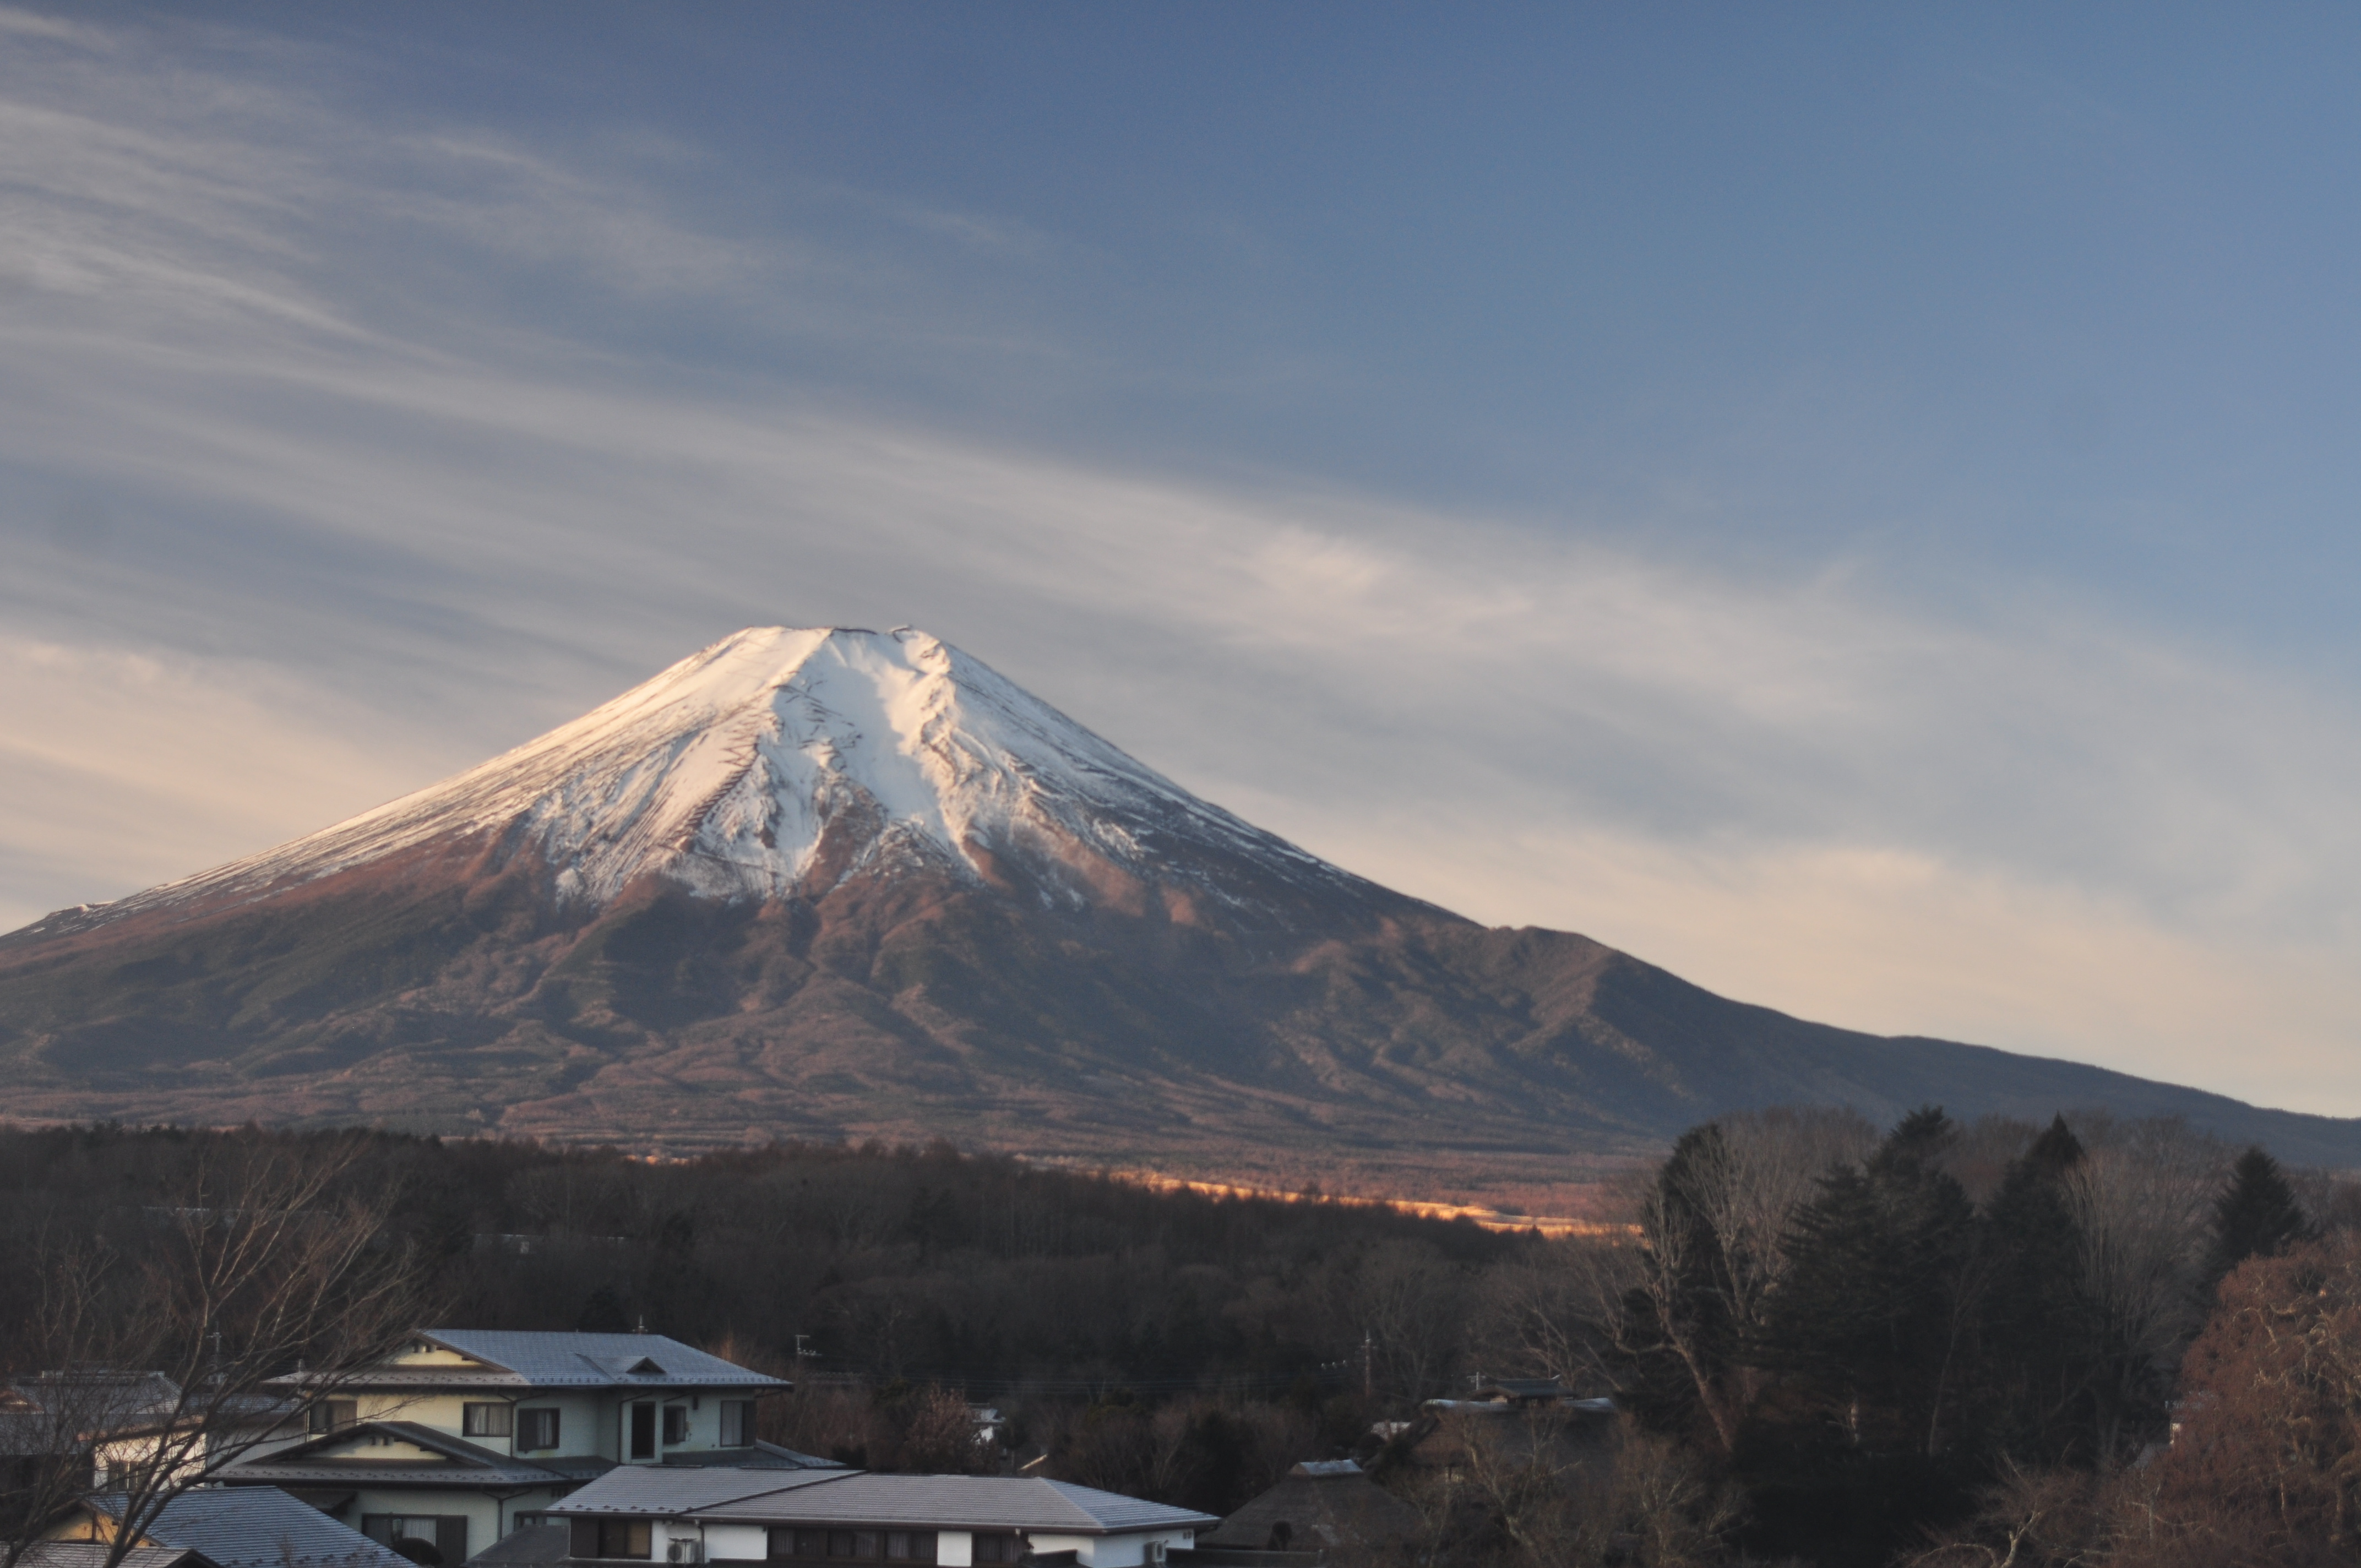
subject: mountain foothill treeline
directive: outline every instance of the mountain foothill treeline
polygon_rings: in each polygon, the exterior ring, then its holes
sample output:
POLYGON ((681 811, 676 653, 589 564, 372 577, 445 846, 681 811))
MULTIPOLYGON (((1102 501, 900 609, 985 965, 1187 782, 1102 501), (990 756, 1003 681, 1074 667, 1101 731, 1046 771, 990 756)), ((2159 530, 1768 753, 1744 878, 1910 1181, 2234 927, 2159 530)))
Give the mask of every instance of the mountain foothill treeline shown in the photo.
MULTIPOLYGON (((796 1393, 766 1405, 765 1436, 874 1468, 943 1469, 1041 1455, 1040 1473, 1224 1513, 1304 1459, 1353 1453, 1420 1509, 1424 1565, 1730 1563, 2155 1565, 2349 1562, 2361 1533, 2361 1189, 2163 1122, 2063 1115, 2046 1127, 1990 1117, 1962 1127, 1930 1108, 1883 1133, 1850 1112, 1792 1109, 1730 1115, 1695 1128, 1621 1189, 1623 1223, 1558 1240, 1358 1206, 1175 1192, 950 1149, 785 1144, 672 1161, 496 1140, 97 1127, 0 1132, 0 1373, 22 1375, 89 1358, 98 1321, 153 1320, 140 1344, 163 1359, 182 1298, 166 1254, 262 1223, 229 1175, 270 1168, 317 1213, 371 1227, 333 1286, 440 1322, 516 1329, 649 1327, 796 1379, 796 1393), (1421 1406, 1477 1376, 1548 1376, 1618 1401, 1612 1441, 1421 1406), (974 1447, 967 1402, 1000 1407, 1011 1455, 974 1447)), ((176 1365, 227 1361, 255 1376, 292 1343, 243 1345, 233 1309, 176 1365)), ((285 1270, 317 1268, 318 1223, 289 1224, 285 1270)))

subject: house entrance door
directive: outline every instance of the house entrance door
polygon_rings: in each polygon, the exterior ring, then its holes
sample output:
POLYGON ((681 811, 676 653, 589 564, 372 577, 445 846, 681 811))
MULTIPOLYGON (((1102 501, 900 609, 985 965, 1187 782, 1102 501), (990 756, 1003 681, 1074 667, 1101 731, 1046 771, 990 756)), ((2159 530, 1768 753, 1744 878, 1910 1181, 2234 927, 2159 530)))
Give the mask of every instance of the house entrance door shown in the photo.
POLYGON ((638 1402, 626 1406, 627 1434, 626 1453, 630 1460, 653 1460, 656 1456, 656 1405, 651 1402, 638 1402))

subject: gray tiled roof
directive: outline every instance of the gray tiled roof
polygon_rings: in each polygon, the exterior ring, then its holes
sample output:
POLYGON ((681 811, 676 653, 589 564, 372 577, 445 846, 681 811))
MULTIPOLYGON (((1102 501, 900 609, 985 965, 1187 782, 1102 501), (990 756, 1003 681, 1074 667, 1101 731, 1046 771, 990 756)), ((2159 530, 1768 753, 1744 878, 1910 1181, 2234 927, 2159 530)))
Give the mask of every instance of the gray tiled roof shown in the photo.
POLYGON ((491 1568, 533 1568, 537 1565, 559 1563, 568 1557, 570 1550, 570 1530, 565 1523, 555 1523, 516 1530, 467 1560, 468 1564, 485 1564, 491 1568))
POLYGON ((778 1508, 777 1522, 869 1523, 1092 1533, 1133 1530, 1189 1528, 1218 1522, 1211 1516, 1067 1483, 1034 1478, 858 1474, 828 1486, 772 1497, 758 1497, 708 1511, 713 1518, 759 1519, 766 1508, 778 1508))
POLYGON ((839 1484, 860 1474, 845 1469, 804 1471, 764 1467, 681 1467, 627 1465, 618 1467, 564 1498, 549 1511, 574 1514, 675 1517, 707 1509, 719 1505, 821 1484, 839 1484))
POLYGON ((760 1440, 750 1445, 737 1448, 686 1449, 667 1452, 661 1462, 666 1465, 688 1467, 731 1467, 754 1470, 845 1470, 851 1467, 832 1459, 823 1458, 760 1440))
MULTIPOLYGON (((408 1563, 388 1549, 275 1487, 197 1487, 181 1494, 165 1506, 142 1532, 157 1544, 193 1549, 222 1568, 410 1568, 408 1563)), ((92 1502, 110 1513, 120 1513, 120 1498, 99 1497, 92 1502)))
POLYGON ((69 1410, 96 1422, 134 1419, 173 1409, 181 1398, 181 1386, 161 1372, 48 1371, 15 1380, 10 1387, 37 1409, 46 1411, 69 1410))
POLYGON ((71 1453, 82 1446, 70 1424, 49 1413, 8 1411, 0 1413, 0 1455, 15 1456, 71 1453))
POLYGON ((341 1431, 225 1466, 217 1475, 227 1484, 306 1486, 373 1485, 506 1487, 561 1485, 570 1477, 553 1468, 514 1459, 418 1423, 403 1421, 362 1422, 341 1431), (431 1459, 371 1458, 366 1449, 349 1455, 327 1453, 376 1432, 423 1448, 438 1456, 431 1459))
MULTIPOLYGON (((28 1543, 18 1559, 19 1568, 104 1568, 111 1543, 100 1542, 43 1541, 28 1543)), ((151 1546, 133 1548, 125 1557, 120 1568, 212 1568, 207 1558, 189 1548, 151 1546)))
POLYGON ((371 1368, 357 1379, 368 1386, 471 1386, 491 1387, 647 1387, 743 1388, 752 1392, 785 1389, 789 1384, 728 1362, 665 1336, 650 1334, 431 1329, 419 1337, 487 1364, 491 1371, 431 1366, 371 1368), (652 1363, 656 1372, 632 1370, 652 1363))
POLYGON ((1032 1478, 811 1472, 797 1485, 781 1486, 781 1472, 669 1471, 650 1467, 631 1473, 627 1466, 555 1504, 551 1512, 692 1517, 709 1520, 771 1524, 849 1524, 954 1529, 1019 1530, 1088 1535, 1155 1529, 1188 1529, 1215 1524, 1212 1516, 1065 1483, 1032 1478))

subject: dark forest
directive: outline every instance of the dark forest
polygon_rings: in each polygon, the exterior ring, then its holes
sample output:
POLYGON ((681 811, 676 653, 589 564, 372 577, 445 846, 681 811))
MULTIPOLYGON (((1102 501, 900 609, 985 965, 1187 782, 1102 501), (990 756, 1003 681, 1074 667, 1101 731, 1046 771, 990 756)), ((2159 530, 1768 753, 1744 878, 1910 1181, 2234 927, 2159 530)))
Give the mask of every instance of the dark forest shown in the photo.
POLYGON ((934 1147, 789 1144, 659 1162, 609 1150, 386 1135, 73 1127, 0 1133, 0 1342, 15 1376, 57 1354, 45 1315, 61 1269, 138 1276, 145 1238, 258 1158, 329 1172, 308 1201, 368 1206, 377 1267, 399 1270, 418 1317, 449 1326, 661 1332, 795 1381, 762 1415, 766 1438, 869 1468, 1016 1468, 1225 1513, 1302 1459, 1354 1455, 1430 1522, 1409 1552, 1421 1563, 2232 1563, 2352 1550, 2361 1440, 2361 1264, 2350 1245, 2355 1190, 2164 1123, 2063 1115, 2047 1128, 1991 1119, 1962 1128, 1930 1108, 1882 1133, 1847 1113, 1799 1110, 1727 1117, 1687 1133, 1658 1168, 1633 1171, 1599 1234, 1552 1240, 1346 1203, 1210 1196, 934 1147), (1569 1394, 1616 1398, 1605 1428, 1539 1409, 1510 1420, 1434 1405, 1503 1377, 1555 1379, 1569 1394), (1002 1412, 996 1445, 972 1442, 970 1405, 1002 1412))

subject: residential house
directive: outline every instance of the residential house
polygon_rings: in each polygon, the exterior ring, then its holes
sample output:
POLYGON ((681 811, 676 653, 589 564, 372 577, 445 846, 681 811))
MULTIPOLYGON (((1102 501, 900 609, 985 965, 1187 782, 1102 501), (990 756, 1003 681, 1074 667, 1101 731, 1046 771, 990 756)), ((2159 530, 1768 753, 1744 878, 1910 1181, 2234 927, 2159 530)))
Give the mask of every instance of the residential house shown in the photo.
POLYGON ((280 1398, 218 1395, 203 1389, 189 1393, 165 1373, 89 1368, 39 1373, 0 1388, 0 1485, 31 1486, 35 1465, 61 1463, 84 1470, 93 1486, 122 1486, 126 1472, 154 1464, 161 1454, 186 1475, 247 1455, 290 1445, 305 1436, 298 1405, 280 1398))
POLYGON ((226 1466, 217 1477, 226 1485, 283 1486, 376 1541, 432 1543, 434 1562, 454 1566, 518 1529, 539 1524, 549 1506, 584 1483, 618 1467, 734 1464, 776 1472, 828 1467, 829 1464, 756 1441, 755 1401, 790 1386, 657 1334, 434 1330, 376 1365, 284 1379, 291 1393, 313 1389, 311 1435, 283 1450, 226 1466))
MULTIPOLYGON (((195 1552, 216 1568, 412 1568, 404 1557, 278 1489, 198 1486, 171 1497, 139 1531, 137 1548, 195 1552)), ((124 1502, 119 1495, 96 1494, 79 1502, 46 1533, 51 1542, 112 1542, 121 1529, 124 1502)))
POLYGON ((1226 1517, 1215 1530, 1198 1536, 1198 1548, 1225 1548, 1252 1552, 1343 1552, 1357 1558, 1417 1535, 1422 1519, 1412 1506, 1381 1488, 1351 1459, 1298 1463, 1278 1483, 1226 1517))
POLYGON ((987 1568, 992 1564, 1069 1563, 1080 1568, 1142 1568, 1192 1546, 1197 1530, 1220 1522, 1212 1516, 1066 1483, 1016 1476, 882 1475, 849 1471, 789 1473, 733 1469, 685 1470, 616 1469, 547 1510, 571 1525, 569 1562, 586 1568, 626 1568, 631 1563, 792 1563, 801 1568, 987 1568))

